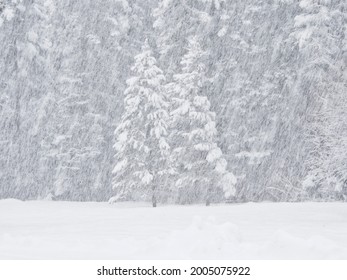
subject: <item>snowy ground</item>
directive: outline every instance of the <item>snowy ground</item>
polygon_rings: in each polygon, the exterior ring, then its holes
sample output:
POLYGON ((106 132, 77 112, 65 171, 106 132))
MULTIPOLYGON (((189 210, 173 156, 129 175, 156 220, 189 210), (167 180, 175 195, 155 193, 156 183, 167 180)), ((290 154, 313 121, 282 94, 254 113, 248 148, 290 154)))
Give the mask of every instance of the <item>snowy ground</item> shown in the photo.
POLYGON ((14 200, 0 200, 0 259, 347 259, 347 203, 257 203, 210 206, 160 206, 154 209, 144 204, 125 204, 54 202, 39 201, 35 202, 22 202, 14 200))

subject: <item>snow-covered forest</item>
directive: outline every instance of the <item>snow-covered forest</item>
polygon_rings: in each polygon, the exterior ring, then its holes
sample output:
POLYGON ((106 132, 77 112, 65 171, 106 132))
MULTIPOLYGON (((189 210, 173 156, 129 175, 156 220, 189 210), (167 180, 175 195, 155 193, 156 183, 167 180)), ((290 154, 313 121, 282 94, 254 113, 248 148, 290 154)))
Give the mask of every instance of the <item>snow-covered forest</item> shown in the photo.
POLYGON ((0 0, 0 199, 13 198, 24 200, 122 201, 127 200, 185 204, 202 203, 260 201, 326 201, 347 200, 347 4, 345 0, 61 0, 0 0))

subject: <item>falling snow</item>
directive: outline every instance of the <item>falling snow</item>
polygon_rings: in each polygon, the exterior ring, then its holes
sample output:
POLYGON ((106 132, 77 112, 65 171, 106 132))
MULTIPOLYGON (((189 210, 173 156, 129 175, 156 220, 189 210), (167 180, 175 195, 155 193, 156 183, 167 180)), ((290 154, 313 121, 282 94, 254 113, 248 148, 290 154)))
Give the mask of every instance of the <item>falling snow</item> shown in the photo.
POLYGON ((215 259, 260 259, 277 258, 328 259, 347 258, 346 230, 347 166, 347 22, 345 0, 320 1, 316 0, 237 0, 233 1, 217 0, 59 0, 0 0, 0 259, 90 258, 215 259))

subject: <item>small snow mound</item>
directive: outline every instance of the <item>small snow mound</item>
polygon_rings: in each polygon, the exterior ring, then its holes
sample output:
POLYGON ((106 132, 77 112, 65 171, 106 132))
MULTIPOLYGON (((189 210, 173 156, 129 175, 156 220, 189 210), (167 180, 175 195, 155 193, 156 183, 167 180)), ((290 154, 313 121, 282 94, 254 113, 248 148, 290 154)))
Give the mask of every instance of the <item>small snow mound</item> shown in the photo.
POLYGON ((235 225, 228 222, 220 224, 216 222, 214 217, 205 218, 205 217, 198 216, 193 219, 192 225, 184 229, 175 231, 165 238, 156 240, 156 242, 150 242, 150 246, 149 250, 162 258, 199 259, 210 259, 221 257, 219 256, 228 254, 228 248, 238 247, 238 245, 241 241, 241 235, 238 227, 235 225))

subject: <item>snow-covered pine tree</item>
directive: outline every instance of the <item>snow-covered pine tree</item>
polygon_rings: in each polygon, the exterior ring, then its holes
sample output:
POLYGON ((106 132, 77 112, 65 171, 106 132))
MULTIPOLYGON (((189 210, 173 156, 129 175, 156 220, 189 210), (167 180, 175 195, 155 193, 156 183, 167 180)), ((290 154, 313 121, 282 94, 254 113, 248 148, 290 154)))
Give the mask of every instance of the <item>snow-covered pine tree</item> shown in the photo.
POLYGON ((45 145, 48 152, 44 152, 46 166, 51 166, 52 172, 48 179, 47 186, 51 186, 47 194, 56 200, 66 199, 71 200, 107 200, 112 194, 113 144, 113 133, 122 111, 122 100, 126 79, 129 75, 128 71, 124 71, 132 61, 135 54, 141 49, 141 45, 144 40, 144 23, 150 10, 149 1, 140 3, 136 1, 90 0, 69 2, 68 0, 63 0, 57 3, 57 10, 63 10, 68 6, 68 10, 63 13, 55 13, 53 24, 56 30, 56 35, 54 39, 54 54, 51 59, 54 70, 55 86, 54 97, 56 105, 48 126, 50 136, 45 138, 45 145), (143 10, 141 6, 145 6, 148 11, 143 10))
POLYGON ((168 162, 170 148, 167 141, 168 128, 167 121, 169 117, 168 108, 169 107, 163 85, 165 78, 163 71, 156 66, 156 59, 152 56, 150 47, 146 39, 141 53, 135 56, 135 63, 131 69, 134 76, 127 80, 128 87, 125 91, 124 108, 124 113, 120 123, 116 129, 115 134, 117 139, 114 147, 116 150, 116 164, 113 171, 114 175, 113 182, 113 187, 116 195, 110 199, 110 202, 115 202, 119 200, 135 200, 146 201, 151 198, 153 207, 156 207, 158 196, 164 185, 164 181, 169 171, 168 162))
POLYGON ((220 201, 223 195, 223 190, 227 197, 234 195, 236 179, 232 174, 226 171, 227 163, 223 156, 221 149, 217 146, 217 134, 215 118, 215 113, 210 110, 210 103, 207 97, 199 95, 204 74, 204 66, 200 61, 204 54, 197 39, 193 37, 188 40, 187 52, 184 56, 181 62, 182 72, 173 76, 174 81, 168 85, 172 100, 171 122, 170 123, 172 130, 170 135, 170 139, 173 151, 172 153, 173 165, 176 171, 174 188, 177 194, 176 201, 181 204, 200 202, 205 201, 207 206, 212 201, 220 201))

